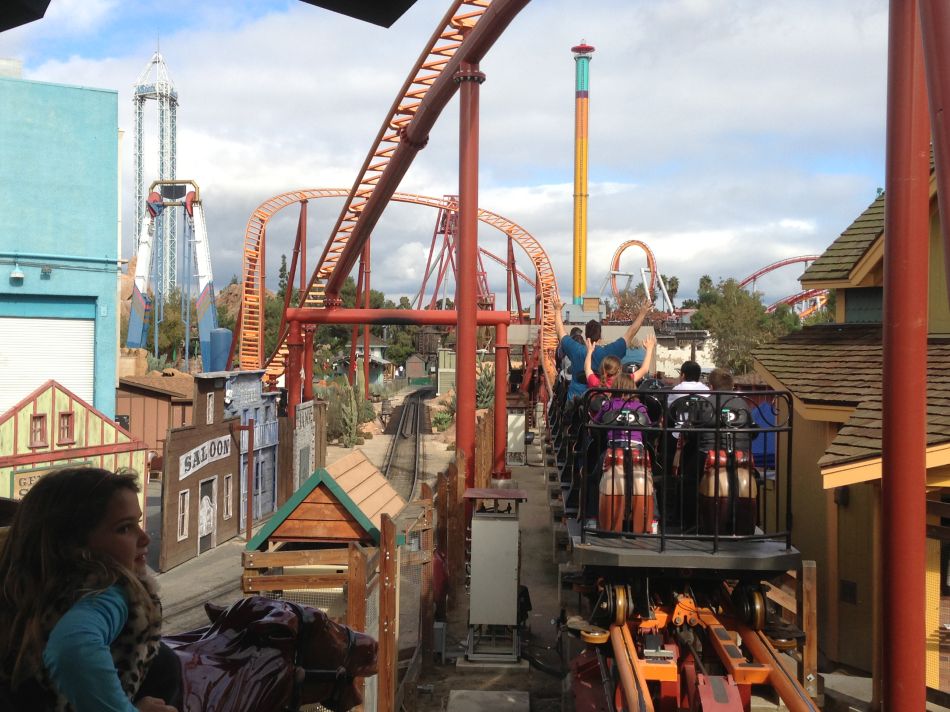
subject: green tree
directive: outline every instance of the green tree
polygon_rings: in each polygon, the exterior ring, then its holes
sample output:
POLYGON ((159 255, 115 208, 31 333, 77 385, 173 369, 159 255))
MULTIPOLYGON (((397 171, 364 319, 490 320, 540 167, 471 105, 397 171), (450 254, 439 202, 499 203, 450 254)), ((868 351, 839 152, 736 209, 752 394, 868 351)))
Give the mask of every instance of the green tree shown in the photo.
POLYGON ((791 306, 784 304, 780 304, 769 316, 769 331, 773 338, 779 338, 788 334, 801 328, 801 320, 798 315, 791 306))
POLYGON ((229 329, 234 333, 237 327, 236 314, 229 313, 221 304, 216 306, 217 314, 217 322, 219 327, 229 329))
POLYGON ((822 306, 803 320, 803 324, 808 326, 835 322, 836 304, 836 291, 830 290, 826 300, 822 306))
POLYGON ((751 293, 740 287, 736 279, 727 279, 714 286, 709 276, 704 276, 700 281, 698 310, 690 320, 696 328, 708 330, 716 343, 713 355, 717 366, 727 368, 736 374, 748 373, 752 368, 753 361, 752 352, 756 347, 775 338, 774 323, 766 312, 759 295, 751 293))
POLYGON ((667 276, 661 274, 661 278, 671 299, 675 300, 680 285, 678 277, 674 276, 667 276))
MULTIPOLYGON (((175 289, 168 295, 162 313, 162 319, 158 329, 158 354, 171 364, 176 364, 184 351, 185 325, 181 315, 182 305, 182 291, 175 289)), ((152 354, 155 349, 155 327, 153 321, 148 326, 145 348, 152 354)), ((197 337, 197 319, 192 311, 191 327, 193 339, 197 337)), ((158 314, 158 305, 153 303, 152 316, 154 320, 158 314)), ((197 355, 197 346, 194 342, 189 352, 193 355, 197 355)), ((192 310, 195 305, 192 299, 192 310)))
POLYGON ((286 290, 288 285, 289 273, 288 271, 286 254, 281 254, 281 261, 278 273, 278 288, 277 293, 282 299, 286 293, 286 290))

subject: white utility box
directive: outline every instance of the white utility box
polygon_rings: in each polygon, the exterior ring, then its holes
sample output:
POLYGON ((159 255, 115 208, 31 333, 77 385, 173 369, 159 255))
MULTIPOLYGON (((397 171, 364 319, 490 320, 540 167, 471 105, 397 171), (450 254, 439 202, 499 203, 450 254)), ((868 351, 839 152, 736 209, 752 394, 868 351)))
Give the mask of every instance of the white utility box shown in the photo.
POLYGON ((520 578, 520 539, 518 509, 520 502, 527 500, 524 490, 507 489, 467 489, 464 497, 472 503, 473 511, 471 523, 469 637, 467 658, 471 660, 517 661, 520 656, 518 605, 520 578))
POLYGON ((522 407, 516 407, 508 406, 507 413, 506 465, 526 465, 526 445, 525 441, 526 427, 526 409, 522 407))

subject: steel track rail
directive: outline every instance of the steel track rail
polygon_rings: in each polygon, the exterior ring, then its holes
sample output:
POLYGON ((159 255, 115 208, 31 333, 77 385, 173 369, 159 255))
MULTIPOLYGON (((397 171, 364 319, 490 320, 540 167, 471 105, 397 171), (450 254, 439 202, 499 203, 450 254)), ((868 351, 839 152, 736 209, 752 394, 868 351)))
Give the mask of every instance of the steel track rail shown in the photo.
MULTIPOLYGON (((294 204, 315 199, 347 197, 349 190, 341 188, 312 188, 290 191, 270 198, 256 209, 249 220, 245 236, 245 253, 243 285, 256 285, 253 289, 246 289, 242 297, 242 314, 240 332, 239 364, 242 369, 265 368, 270 376, 283 375, 287 330, 279 334, 277 350, 266 359, 258 329, 261 319, 262 307, 259 296, 263 270, 262 250, 268 221, 279 211, 294 204)), ((538 239, 520 225, 496 213, 479 208, 477 214, 479 221, 496 229, 508 236, 525 251, 534 268, 536 279, 535 288, 541 299, 541 312, 537 319, 545 358, 545 369, 553 369, 553 359, 557 344, 554 321, 554 310, 558 297, 557 280, 551 260, 538 239)), ((445 199, 409 193, 395 192, 390 200, 445 210, 457 209, 457 204, 445 199)))

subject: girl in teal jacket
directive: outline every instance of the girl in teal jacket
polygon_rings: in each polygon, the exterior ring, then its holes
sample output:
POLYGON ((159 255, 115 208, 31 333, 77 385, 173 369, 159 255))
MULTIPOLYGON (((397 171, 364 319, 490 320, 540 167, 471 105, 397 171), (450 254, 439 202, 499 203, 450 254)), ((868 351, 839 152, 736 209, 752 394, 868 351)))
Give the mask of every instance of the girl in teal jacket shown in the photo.
POLYGON ((160 649, 161 608, 156 587, 145 566, 149 537, 142 529, 137 477, 133 472, 116 474, 93 468, 69 468, 50 473, 40 479, 21 501, 0 551, 0 701, 3 708, 76 712, 176 712, 162 699, 142 693, 143 683, 160 649))

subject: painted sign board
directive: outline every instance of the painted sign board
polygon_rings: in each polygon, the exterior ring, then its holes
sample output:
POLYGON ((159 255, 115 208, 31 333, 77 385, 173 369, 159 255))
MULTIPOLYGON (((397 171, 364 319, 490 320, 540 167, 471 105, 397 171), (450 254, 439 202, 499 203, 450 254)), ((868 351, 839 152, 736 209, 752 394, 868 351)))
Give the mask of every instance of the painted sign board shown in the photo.
POLYGON ((209 440, 181 455, 179 459, 179 480, 183 480, 209 463, 229 457, 231 450, 231 435, 227 435, 209 440))

